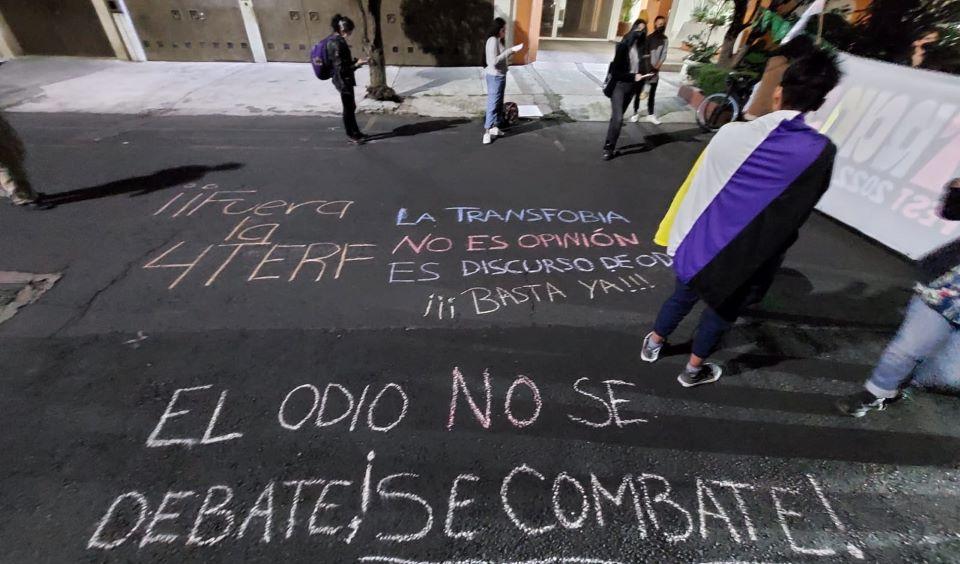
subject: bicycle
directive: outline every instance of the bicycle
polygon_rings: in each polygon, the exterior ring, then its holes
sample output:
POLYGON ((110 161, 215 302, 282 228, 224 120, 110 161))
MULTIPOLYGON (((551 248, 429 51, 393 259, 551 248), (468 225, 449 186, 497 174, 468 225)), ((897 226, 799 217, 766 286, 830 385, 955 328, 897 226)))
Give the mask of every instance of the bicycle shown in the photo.
POLYGON ((731 72, 726 78, 726 92, 712 94, 704 99, 697 108, 696 117, 698 125, 707 132, 714 132, 727 123, 742 120, 746 103, 749 99, 757 79, 753 75, 735 72, 731 72))

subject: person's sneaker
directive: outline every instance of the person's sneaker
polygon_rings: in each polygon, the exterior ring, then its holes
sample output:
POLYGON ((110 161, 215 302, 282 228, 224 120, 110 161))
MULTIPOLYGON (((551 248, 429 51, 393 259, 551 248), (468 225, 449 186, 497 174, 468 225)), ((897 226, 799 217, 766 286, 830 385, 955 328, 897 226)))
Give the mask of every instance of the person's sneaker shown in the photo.
POLYGON ((25 197, 14 193, 9 195, 11 202, 16 206, 24 206, 38 204, 39 200, 39 195, 35 195, 31 197, 25 197))
POLYGON ((640 119, 640 118, 639 114, 635 114, 628 120, 633 123, 638 123, 640 119))
POLYGON ((489 130, 489 134, 493 137, 500 137, 504 135, 502 131, 497 126, 493 127, 489 130))
POLYGON ((614 158, 615 154, 615 150, 605 149, 604 149, 602 153, 602 158, 604 161, 608 161, 614 158))
POLYGON ((484 145, 491 144, 493 139, 491 133, 488 131, 483 134, 482 142, 484 145))
POLYGON ((652 363, 657 361, 663 346, 663 341, 659 344, 654 344, 652 338, 654 332, 650 332, 644 337, 641 353, 641 359, 646 362, 652 363))
POLYGON ((850 416, 859 418, 864 416, 871 411, 881 411, 899 398, 880 398, 865 390, 847 397, 837 402, 836 407, 843 413, 850 416))
POLYGON ((723 371, 721 367, 714 363, 704 363, 699 371, 692 372, 684 368, 683 372, 678 376, 677 380, 682 386, 687 388, 715 382, 720 379, 723 371))
POLYGON ((367 140, 367 135, 362 134, 355 136, 348 136, 348 143, 355 145, 360 145, 364 144, 367 140))
POLYGON ((657 125, 661 125, 662 122, 659 120, 655 114, 650 114, 646 119, 646 121, 652 124, 657 125))

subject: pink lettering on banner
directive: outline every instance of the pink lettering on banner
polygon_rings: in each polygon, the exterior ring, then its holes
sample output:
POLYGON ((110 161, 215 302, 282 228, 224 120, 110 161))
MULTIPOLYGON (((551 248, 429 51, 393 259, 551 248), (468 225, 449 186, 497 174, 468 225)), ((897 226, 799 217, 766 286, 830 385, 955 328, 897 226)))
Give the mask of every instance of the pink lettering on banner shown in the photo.
POLYGON ((942 193, 944 185, 953 178, 960 176, 960 114, 958 114, 944 130, 939 139, 944 142, 942 149, 935 154, 911 179, 912 183, 938 195, 942 193))

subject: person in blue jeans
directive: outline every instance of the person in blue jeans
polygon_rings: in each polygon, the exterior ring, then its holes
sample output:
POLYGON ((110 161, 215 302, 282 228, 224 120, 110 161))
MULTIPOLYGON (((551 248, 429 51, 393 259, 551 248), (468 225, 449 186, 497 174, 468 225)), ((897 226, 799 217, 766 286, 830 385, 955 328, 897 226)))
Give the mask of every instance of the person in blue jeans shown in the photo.
MULTIPOLYGON (((936 356, 960 331, 960 257, 953 256, 948 270, 928 283, 918 283, 902 324, 897 334, 887 347, 874 371, 865 384, 863 391, 843 399, 837 403, 838 410, 850 416, 861 417, 872 411, 881 411, 901 397, 901 389, 908 384, 919 364, 936 356)), ((944 219, 960 221, 960 177, 948 184, 940 214, 944 219)))
POLYGON ((506 33, 506 20, 498 17, 494 21, 485 45, 485 58, 486 62, 485 73, 487 89, 487 101, 483 139, 483 144, 491 144, 493 139, 502 135, 499 125, 503 120, 503 112, 505 88, 510 56, 522 50, 523 44, 517 45, 509 49, 505 48, 504 41, 506 33))
MULTIPOLYGON (((715 350, 723 336, 734 324, 744 308, 760 301, 770 288, 780 267, 784 261, 786 249, 766 261, 742 288, 736 292, 723 304, 716 308, 708 306, 704 308, 692 342, 691 363, 695 360, 703 364, 694 366, 689 363, 678 379, 682 387, 691 387, 717 381, 722 373, 721 367, 714 363, 703 362, 715 350)), ((701 300, 697 292, 677 278, 674 292, 661 307, 654 324, 652 332, 645 337, 641 353, 642 360, 655 363, 666 338, 673 334, 683 320, 701 300)), ((792 238, 787 246, 791 246, 796 239, 792 238)))

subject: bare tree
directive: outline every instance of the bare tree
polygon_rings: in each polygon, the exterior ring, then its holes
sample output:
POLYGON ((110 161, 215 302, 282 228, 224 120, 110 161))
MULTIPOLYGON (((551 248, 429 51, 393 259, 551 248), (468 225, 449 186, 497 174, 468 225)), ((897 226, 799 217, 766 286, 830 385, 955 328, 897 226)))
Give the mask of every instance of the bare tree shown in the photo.
POLYGON ((361 12, 363 22, 364 44, 369 47, 369 63, 370 83, 367 89, 367 95, 371 98, 383 101, 397 101, 401 100, 393 88, 387 84, 386 67, 381 25, 381 10, 382 0, 356 0, 361 12), (373 38, 371 42, 370 38, 371 25, 372 26, 373 38))

